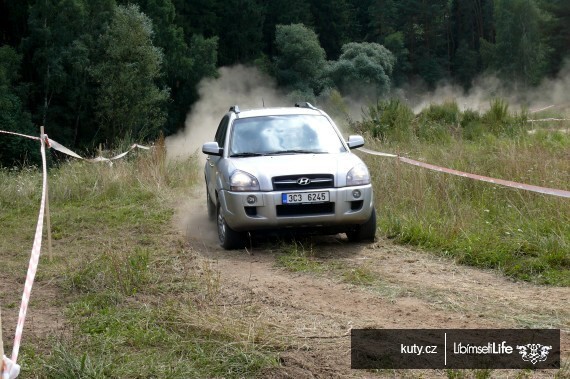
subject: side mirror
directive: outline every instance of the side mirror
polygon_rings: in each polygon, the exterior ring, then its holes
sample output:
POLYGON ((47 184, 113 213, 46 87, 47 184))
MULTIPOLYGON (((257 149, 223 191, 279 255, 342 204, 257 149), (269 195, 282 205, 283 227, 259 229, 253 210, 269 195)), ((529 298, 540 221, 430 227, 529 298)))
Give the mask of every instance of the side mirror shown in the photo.
POLYGON ((349 148, 352 149, 358 148, 364 146, 364 139, 362 136, 358 135, 350 135, 347 142, 349 148))
POLYGON ((202 145, 202 152, 205 154, 219 156, 223 155, 223 148, 220 148, 217 142, 208 142, 202 145))

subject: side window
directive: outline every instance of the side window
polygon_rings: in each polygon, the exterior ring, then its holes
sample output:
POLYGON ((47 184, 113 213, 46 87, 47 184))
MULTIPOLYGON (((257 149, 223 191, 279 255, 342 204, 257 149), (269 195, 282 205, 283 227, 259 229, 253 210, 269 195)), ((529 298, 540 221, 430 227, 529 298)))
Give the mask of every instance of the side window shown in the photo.
POLYGON ((226 138, 228 124, 229 122, 229 116, 225 116, 221 121, 219 125, 215 136, 215 141, 219 143, 217 144, 221 147, 224 147, 224 143, 226 138))

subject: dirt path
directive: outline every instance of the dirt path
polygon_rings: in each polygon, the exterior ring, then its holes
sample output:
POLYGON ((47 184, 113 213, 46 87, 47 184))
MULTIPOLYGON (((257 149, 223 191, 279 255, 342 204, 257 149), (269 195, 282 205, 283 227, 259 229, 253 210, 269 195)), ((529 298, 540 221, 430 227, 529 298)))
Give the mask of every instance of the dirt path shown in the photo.
MULTIPOLYGON (((280 245, 274 241, 260 241, 247 250, 228 252, 219 247, 215 225, 207 220, 203 194, 197 189, 179 208, 173 220, 190 248, 206 266, 219 276, 220 304, 228 308, 245 304, 256 311, 247 313, 253 326, 260 325, 283 347, 281 367, 263 372, 263 378, 279 378, 448 377, 444 371, 420 370, 373 373, 350 369, 350 329, 355 328, 559 328, 563 330, 562 338, 563 364, 569 365, 570 337, 570 289, 533 285, 509 280, 493 272, 457 265, 452 261, 417 250, 396 245, 383 238, 372 244, 349 244, 343 236, 313 238, 302 246, 323 269, 306 272, 293 272, 276 264, 283 253, 280 245), (352 270, 368 273, 376 279, 367 285, 353 285, 341 275, 352 270)), ((51 279, 54 267, 44 260, 33 290, 32 302, 24 330, 24 344, 36 346, 36 351, 49 350, 49 336, 65 335, 66 325, 61 306, 65 299, 51 279)), ((28 245, 10 247, 4 254, 4 276, 0 284, 0 302, 2 306, 2 324, 6 348, 11 348, 23 283, 21 276, 27 266, 27 259, 16 259, 18 252, 28 250, 28 245)), ((495 370, 491 377, 552 377, 552 372, 517 373, 495 370)), ((235 317, 236 312, 227 311, 228 317, 235 317)), ((570 375, 568 366, 564 375, 570 375)))
MULTIPOLYGON (((373 273, 376 279, 373 285, 362 286, 348 283, 332 270, 314 273, 298 273, 289 271, 276 265, 280 247, 273 241, 259 242, 247 250, 228 252, 218 246, 215 225, 207 221, 203 195, 197 190, 180 209, 176 217, 176 223, 194 251, 220 274, 221 289, 227 296, 240 301, 253 301, 258 308, 259 317, 291 341, 291 347, 281 355, 283 368, 266 372, 265 377, 279 378, 392 377, 446 377, 446 372, 433 370, 421 371, 414 370, 375 374, 358 370, 350 370, 350 329, 363 327, 388 328, 562 328, 562 350, 565 355, 570 349, 570 290, 513 282, 493 272, 457 265, 452 261, 410 248, 394 245, 389 241, 380 239, 375 244, 349 244, 342 235, 314 238, 308 247, 311 257, 329 267, 341 266, 373 273)), ((524 377, 551 377, 553 372, 536 372, 524 377)), ((508 371, 494 371, 493 377, 512 376, 508 371)))

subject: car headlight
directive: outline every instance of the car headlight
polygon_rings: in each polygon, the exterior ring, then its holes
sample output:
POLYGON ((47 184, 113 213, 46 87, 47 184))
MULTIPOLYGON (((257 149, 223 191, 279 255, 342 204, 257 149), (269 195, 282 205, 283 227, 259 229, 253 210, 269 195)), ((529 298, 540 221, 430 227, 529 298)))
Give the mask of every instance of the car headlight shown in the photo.
POLYGON ((243 171, 237 170, 232 173, 230 177, 230 189, 233 191, 259 191, 260 189, 258 180, 253 176, 243 171))
POLYGON ((370 176, 369 172, 367 168, 364 164, 359 164, 351 169, 348 173, 346 179, 346 185, 349 186, 364 185, 370 183, 370 176))

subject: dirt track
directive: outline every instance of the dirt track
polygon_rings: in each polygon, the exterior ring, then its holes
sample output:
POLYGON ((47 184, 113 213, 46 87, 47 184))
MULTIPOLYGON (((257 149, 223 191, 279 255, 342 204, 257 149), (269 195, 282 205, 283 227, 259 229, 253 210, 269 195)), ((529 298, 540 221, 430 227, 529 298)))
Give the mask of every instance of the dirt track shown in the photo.
MULTIPOLYGON (((494 272, 457 265, 452 261, 417 250, 396 245, 387 240, 381 239, 372 244, 349 244, 343 235, 314 238, 311 242, 311 255, 320 262, 339 264, 351 268, 364 267, 379 279, 372 286, 358 286, 344 282, 338 276, 331 273, 295 273, 276 266, 277 248, 275 241, 260 241, 248 250, 226 252, 218 246, 215 225, 207 220, 204 199, 200 191, 196 191, 177 214, 176 221, 192 249, 219 274, 221 290, 226 298, 256 303, 259 318, 292 341, 291 347, 281 354, 283 368, 266 372, 264 377, 281 378, 389 377, 447 377, 445 372, 436 370, 386 372, 375 374, 358 370, 350 370, 350 329, 363 327, 388 328, 561 328, 562 332, 563 365, 567 362, 570 349, 570 290, 566 288, 547 287, 512 281, 494 272)), ((553 371, 524 373, 523 377, 552 377, 553 371)), ((517 373, 495 369, 491 377, 514 377, 517 373)))
MULTIPOLYGON (((219 247, 214 224, 207 220, 203 194, 197 189, 179 208, 173 220, 190 250, 219 278, 220 305, 229 309, 245 304, 255 312, 245 313, 253 326, 263 324, 271 338, 280 342, 279 346, 286 346, 280 354, 283 366, 263 372, 263 378, 285 378, 408 377, 412 378, 447 377, 446 372, 433 370, 385 371, 378 373, 350 369, 350 328, 562 328, 562 343, 564 378, 570 376, 570 289, 534 285, 522 282, 514 282, 494 272, 457 265, 452 261, 419 250, 396 245, 387 240, 379 239, 373 244, 349 244, 342 235, 315 238, 304 247, 311 250, 312 257, 323 265, 365 269, 374 274, 375 282, 368 286, 348 284, 333 270, 316 273, 294 273, 276 265, 281 250, 275 241, 260 241, 248 250, 228 252, 219 247)), ((62 309, 62 297, 49 275, 39 275, 34 286, 32 305, 25 327, 25 343, 36 345, 38 349, 47 348, 48 336, 65 334, 66 324, 62 309)), ((5 272, 18 273, 6 277, 0 288, 0 300, 4 306, 2 316, 5 341, 11 341, 21 294, 10 290, 23 286, 19 273, 24 269, 7 259, 5 272)), ((490 377, 552 378, 553 371, 533 372, 494 370, 490 377)), ((227 311, 228 317, 235 317, 236 312, 227 311)), ((474 377, 476 373, 469 371, 465 377, 474 377)))

